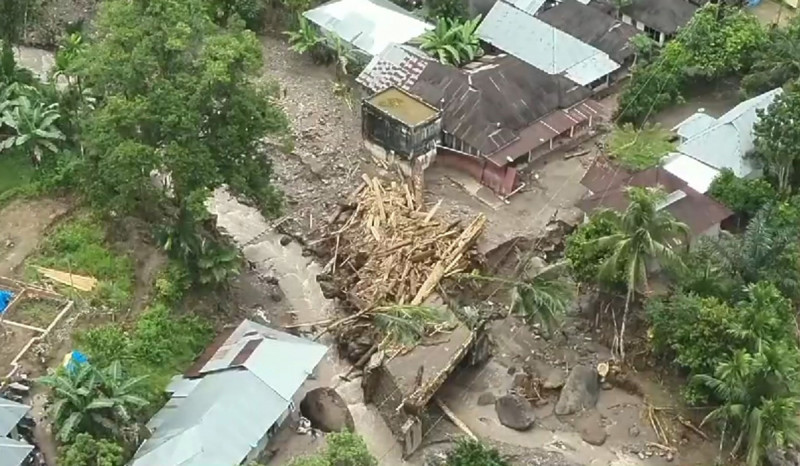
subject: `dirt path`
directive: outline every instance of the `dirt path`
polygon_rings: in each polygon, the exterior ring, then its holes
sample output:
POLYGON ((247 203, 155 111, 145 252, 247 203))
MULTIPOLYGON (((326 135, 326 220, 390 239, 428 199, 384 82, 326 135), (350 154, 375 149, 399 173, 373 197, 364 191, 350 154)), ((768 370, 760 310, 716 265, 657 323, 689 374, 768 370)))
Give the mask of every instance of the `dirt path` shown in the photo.
POLYGON ((0 276, 9 276, 14 274, 16 270, 28 255, 34 251, 38 243, 44 236, 45 232, 57 219, 68 211, 69 207, 67 202, 55 199, 43 198, 34 200, 20 200, 14 201, 0 210, 0 264, 0 276))

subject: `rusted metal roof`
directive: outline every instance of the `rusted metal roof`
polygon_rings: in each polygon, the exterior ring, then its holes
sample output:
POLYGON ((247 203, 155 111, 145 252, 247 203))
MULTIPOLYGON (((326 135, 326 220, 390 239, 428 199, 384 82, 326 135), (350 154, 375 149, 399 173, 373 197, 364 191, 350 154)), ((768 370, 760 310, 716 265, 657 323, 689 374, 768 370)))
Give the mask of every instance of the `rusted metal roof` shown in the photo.
POLYGON ((519 132, 519 136, 517 140, 490 156, 491 160, 501 166, 505 165, 535 149, 545 144, 550 140, 568 131, 572 128, 589 120, 590 116, 596 119, 602 112, 602 106, 593 100, 589 99, 571 108, 564 110, 556 110, 519 132))
MULTIPOLYGON (((627 208, 629 201, 626 191, 627 186, 650 187, 661 187, 667 194, 681 191, 686 194, 663 208, 672 214, 677 220, 687 224, 694 236, 700 234, 734 214, 729 209, 709 197, 694 190, 684 181, 659 166, 632 175, 622 182, 597 191, 592 195, 578 202, 577 207, 588 213, 598 209, 609 208, 620 211, 627 208)), ((601 178, 608 180, 616 179, 616 175, 609 175, 601 178)), ((599 178, 599 167, 592 176, 599 178)), ((585 176, 581 183, 587 185, 585 176)))

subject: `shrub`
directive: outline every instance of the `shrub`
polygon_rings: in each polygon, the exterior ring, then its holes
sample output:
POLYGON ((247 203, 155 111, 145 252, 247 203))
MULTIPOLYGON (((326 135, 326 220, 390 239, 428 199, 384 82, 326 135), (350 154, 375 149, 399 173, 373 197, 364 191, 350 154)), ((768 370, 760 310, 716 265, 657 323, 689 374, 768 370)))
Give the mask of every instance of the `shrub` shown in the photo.
POLYGON ((456 444, 455 448, 448 456, 446 466, 473 466, 477 465, 484 466, 510 466, 510 463, 502 457, 496 449, 488 447, 480 442, 466 439, 460 439, 456 444))
POLYGON ((327 436, 327 447, 322 453, 312 456, 308 456, 296 459, 291 462, 289 466, 377 466, 378 462, 374 456, 370 454, 362 437, 356 434, 349 432, 343 432, 341 433, 332 433, 327 436))
POLYGON ((109 440, 103 439, 95 439, 90 434, 82 433, 77 435, 74 441, 70 444, 63 446, 59 449, 59 453, 58 464, 65 466, 122 466, 124 463, 124 450, 122 446, 109 440))
MULTIPOLYGON (((612 252, 610 247, 603 247, 593 241, 617 232, 613 223, 606 219, 595 217, 580 226, 566 239, 565 257, 569 265, 572 276, 578 283, 597 283, 599 267, 605 262, 612 252)), ((618 283, 622 284, 621 278, 618 283)))
POLYGON ((638 130, 629 123, 614 129, 609 138, 608 144, 610 157, 626 168, 636 171, 644 170, 656 166, 664 156, 675 150, 676 144, 670 141, 670 132, 663 129, 657 125, 648 125, 638 130))
POLYGON ((753 215, 764 206, 778 197, 777 193, 767 180, 761 179, 743 179, 738 177, 729 169, 724 169, 713 181, 708 192, 713 198, 725 205, 737 214, 749 217, 753 215))

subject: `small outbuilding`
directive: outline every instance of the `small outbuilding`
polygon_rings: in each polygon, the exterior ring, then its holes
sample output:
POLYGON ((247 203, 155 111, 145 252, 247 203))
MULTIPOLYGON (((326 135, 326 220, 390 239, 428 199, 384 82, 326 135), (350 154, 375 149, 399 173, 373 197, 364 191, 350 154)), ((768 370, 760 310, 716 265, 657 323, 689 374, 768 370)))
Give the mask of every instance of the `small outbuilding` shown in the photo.
POLYGON ((433 161, 442 130, 442 115, 441 111, 418 98, 396 87, 389 87, 364 100, 362 106, 362 136, 368 149, 375 155, 391 163, 399 162, 404 171, 423 170, 433 161))

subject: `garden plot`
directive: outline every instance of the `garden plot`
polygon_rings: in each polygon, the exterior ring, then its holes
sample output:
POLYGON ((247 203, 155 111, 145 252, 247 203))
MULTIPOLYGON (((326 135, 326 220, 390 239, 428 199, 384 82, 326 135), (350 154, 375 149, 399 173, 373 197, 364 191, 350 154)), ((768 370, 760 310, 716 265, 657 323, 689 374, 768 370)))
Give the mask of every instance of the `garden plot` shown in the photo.
POLYGON ((73 307, 73 302, 61 295, 8 278, 0 277, 0 290, 13 292, 13 298, 0 316, 0 376, 12 377, 19 367, 19 362, 31 347, 48 336, 52 330, 73 307))

